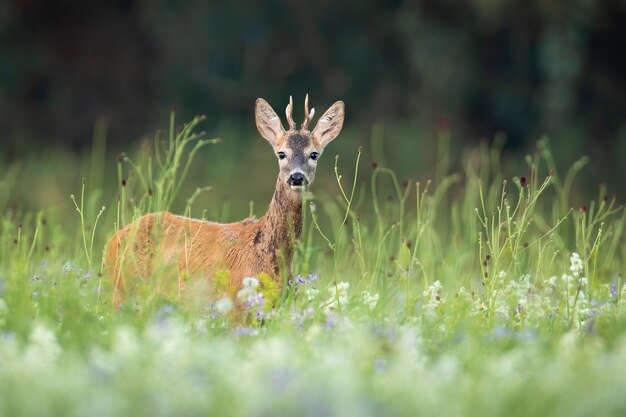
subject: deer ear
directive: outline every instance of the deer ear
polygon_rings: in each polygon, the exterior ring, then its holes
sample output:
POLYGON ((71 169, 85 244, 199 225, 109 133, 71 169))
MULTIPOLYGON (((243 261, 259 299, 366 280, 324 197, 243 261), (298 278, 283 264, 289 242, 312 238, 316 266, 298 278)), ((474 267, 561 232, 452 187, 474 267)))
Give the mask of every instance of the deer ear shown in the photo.
POLYGON ((324 147, 338 136, 342 128, 344 120, 345 106, 343 101, 337 101, 321 116, 312 133, 312 135, 317 142, 322 148, 324 147))
POLYGON ((258 130, 262 137, 269 141, 273 145, 285 132, 285 131, 279 118, 268 102, 261 98, 256 99, 255 113, 256 125, 258 130))

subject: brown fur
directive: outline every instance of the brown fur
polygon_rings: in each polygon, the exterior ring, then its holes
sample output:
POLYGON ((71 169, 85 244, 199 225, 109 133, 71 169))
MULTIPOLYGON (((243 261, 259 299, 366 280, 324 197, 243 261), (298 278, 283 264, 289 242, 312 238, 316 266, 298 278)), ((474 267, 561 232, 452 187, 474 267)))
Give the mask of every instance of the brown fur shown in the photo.
MULTIPOLYGON (((229 271, 229 288, 239 288, 243 279, 248 276, 258 276, 261 272, 270 275, 280 287, 283 265, 290 265, 296 240, 300 237, 302 224, 300 195, 282 184, 278 184, 267 213, 261 219, 246 219, 239 222, 224 224, 188 218, 165 212, 148 214, 117 232, 107 244, 105 259, 105 269, 110 272, 115 284, 115 304, 120 304, 126 289, 132 290, 136 283, 127 280, 148 280, 154 272, 170 265, 176 265, 177 284, 177 290, 182 290, 187 280, 211 279, 219 269, 229 271)), ((172 291, 171 283, 160 285, 166 291, 172 291)))
POLYGON ((324 147, 338 135, 343 123, 343 102, 337 102, 323 115, 315 130, 284 131, 278 118, 267 102, 259 98, 257 102, 256 115, 257 126, 261 135, 269 141, 276 152, 286 152, 290 155, 279 161, 280 169, 275 191, 267 213, 261 219, 246 219, 239 222, 223 224, 174 215, 166 212, 147 214, 115 233, 108 243, 105 251, 104 266, 114 285, 113 303, 116 307, 123 301, 127 293, 133 293, 140 284, 153 284, 158 293, 170 294, 175 291, 182 294, 186 286, 205 282, 211 286, 211 281, 219 270, 229 271, 228 289, 238 289, 246 276, 258 277, 262 273, 269 274, 280 288, 283 275, 289 274, 295 243, 300 237, 302 226, 302 190, 288 186, 288 178, 294 170, 304 173, 310 184, 314 179, 316 163, 308 158, 311 152, 321 153, 324 147), (153 282, 154 276, 158 276, 160 282, 153 282))

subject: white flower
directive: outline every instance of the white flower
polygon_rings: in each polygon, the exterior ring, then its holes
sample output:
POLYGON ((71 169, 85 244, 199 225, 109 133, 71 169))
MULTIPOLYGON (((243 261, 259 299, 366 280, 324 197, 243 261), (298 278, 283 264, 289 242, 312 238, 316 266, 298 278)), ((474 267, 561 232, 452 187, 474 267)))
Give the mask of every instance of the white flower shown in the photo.
POLYGON ((363 291, 361 295, 362 295, 362 299, 364 304, 371 310, 373 310, 376 306, 379 299, 379 295, 378 293, 372 294, 368 291, 363 291))
POLYGON ((58 345, 56 336, 52 330, 41 324, 35 324, 29 336, 29 343, 24 355, 27 362, 34 366, 50 364, 61 354, 61 347, 58 345))
POLYGON ((562 280, 567 284, 571 284, 574 280, 574 278, 570 275, 566 274, 562 274, 562 280))
POLYGON ((555 293, 557 285, 557 276, 553 276, 544 281, 545 291, 546 294, 550 295, 555 293))
POLYGON ((425 309, 429 309, 433 310, 435 309, 445 302, 445 299, 440 296, 440 292, 443 288, 439 280, 434 281, 428 288, 428 289, 423 292, 423 296, 427 299, 423 307, 425 309))
POLYGON ((323 311, 327 314, 332 314, 337 309, 342 307, 347 304, 348 300, 348 295, 347 291, 349 287, 349 282, 340 282, 335 285, 331 285, 327 288, 331 295, 323 304, 323 311))
POLYGON ((224 315, 225 314, 232 310, 233 306, 233 301, 228 298, 223 298, 215 302, 215 308, 217 312, 224 315))
POLYGON ((254 288, 247 287, 243 288, 237 292, 237 299, 242 300, 244 300, 254 296, 258 293, 257 292, 254 288))
POLYGON ((578 253, 577 252, 573 252, 570 258, 570 270, 574 276, 574 277, 578 278, 583 272, 584 268, 583 263, 578 253))
POLYGON ((311 287, 312 288, 307 288, 304 292, 308 302, 309 302, 315 299, 319 293, 319 290, 315 288, 311 287))
POLYGON ((243 279, 242 284, 243 288, 251 288, 253 289, 258 287, 259 283, 259 281, 254 277, 247 277, 243 279))

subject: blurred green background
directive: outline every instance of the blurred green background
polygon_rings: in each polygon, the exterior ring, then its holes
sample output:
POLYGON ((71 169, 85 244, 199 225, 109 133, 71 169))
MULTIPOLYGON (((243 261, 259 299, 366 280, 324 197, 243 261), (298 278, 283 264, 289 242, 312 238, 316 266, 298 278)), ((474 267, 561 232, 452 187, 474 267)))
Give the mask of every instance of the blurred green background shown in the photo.
POLYGON ((4 200, 33 207, 67 203, 67 189, 77 190, 81 176, 90 176, 87 156, 96 131, 106 138, 105 180, 116 181, 115 156, 120 151, 132 152, 138 143, 159 128, 167 128, 171 103, 178 104, 177 122, 183 123, 199 113, 208 115, 203 127, 211 137, 222 136, 224 142, 200 154, 190 187, 213 184, 222 202, 235 186, 256 179, 250 198, 269 200, 275 179, 273 154, 255 130, 253 114, 254 99, 264 96, 282 116, 289 94, 294 94, 296 119, 300 119, 304 94, 309 93, 319 116, 335 99, 346 101, 347 117, 343 136, 328 149, 317 182, 332 182, 332 155, 341 154, 350 170, 357 147, 363 144, 366 166, 373 160, 398 169, 400 178, 432 178, 435 168, 438 131, 451 129, 454 168, 463 165, 463 148, 506 136, 505 161, 512 175, 524 175, 523 155, 534 151, 536 141, 547 134, 559 163, 564 169, 584 153, 593 160, 583 179, 593 191, 602 180, 617 192, 626 178, 626 166, 621 162, 626 152, 626 1, 615 0, 527 1, 494 0, 442 1, 296 1, 52 0, 0 0, 0 173, 5 180, 4 200))

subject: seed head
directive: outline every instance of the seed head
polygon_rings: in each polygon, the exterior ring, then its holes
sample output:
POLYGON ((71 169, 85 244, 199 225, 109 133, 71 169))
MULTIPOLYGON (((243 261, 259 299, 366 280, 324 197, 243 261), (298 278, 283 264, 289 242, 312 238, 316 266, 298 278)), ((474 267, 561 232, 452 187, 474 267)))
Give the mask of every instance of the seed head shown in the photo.
POLYGON ((126 179, 122 179, 121 183, 122 187, 125 187, 127 182, 126 179))
POLYGON ((178 110, 178 105, 175 103, 174 102, 171 106, 171 111, 173 112, 177 112, 178 110))
POLYGON ((372 161, 372 163, 371 164, 374 169, 376 169, 379 165, 377 161, 372 161))
POLYGON ((408 239, 407 241, 406 239, 406 247, 409 249, 411 249, 413 244, 412 240, 408 239))
POLYGON ((527 181, 527 180, 525 176, 521 176, 520 179, 520 183, 522 187, 526 185, 527 181))

